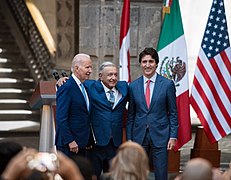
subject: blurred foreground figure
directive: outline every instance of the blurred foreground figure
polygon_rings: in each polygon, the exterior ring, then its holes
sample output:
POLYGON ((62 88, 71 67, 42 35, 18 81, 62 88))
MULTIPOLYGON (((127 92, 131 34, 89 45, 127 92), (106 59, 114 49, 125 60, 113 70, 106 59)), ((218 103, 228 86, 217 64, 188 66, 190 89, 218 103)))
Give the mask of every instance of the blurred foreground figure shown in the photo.
POLYGON ((0 175, 2 174, 6 167, 9 161, 18 153, 24 148, 19 144, 15 142, 7 141, 3 141, 5 142, 0 142, 0 175))
POLYGON ((137 143, 130 141, 123 143, 120 147, 119 147, 117 155, 112 159, 111 165, 109 173, 104 174, 101 179, 104 180, 146 180, 148 176, 149 172, 149 167, 148 158, 146 153, 142 146, 137 143))
POLYGON ((186 165, 185 169, 182 175, 182 180, 212 180, 213 178, 213 169, 211 163, 209 161, 202 158, 195 158, 191 160, 186 164, 186 165))

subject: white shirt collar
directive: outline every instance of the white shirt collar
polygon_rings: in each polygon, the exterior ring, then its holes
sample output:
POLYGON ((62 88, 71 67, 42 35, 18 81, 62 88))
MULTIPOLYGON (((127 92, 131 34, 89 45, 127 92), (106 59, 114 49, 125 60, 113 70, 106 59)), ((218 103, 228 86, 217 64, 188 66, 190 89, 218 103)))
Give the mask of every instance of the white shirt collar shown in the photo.
POLYGON ((82 84, 81 83, 81 82, 74 74, 73 72, 72 75, 72 76, 78 85, 82 84))
POLYGON ((116 90, 114 86, 112 89, 107 88, 101 80, 101 83, 103 87, 105 92, 108 93, 108 91, 112 90, 112 91, 116 92, 116 90))
MULTIPOLYGON (((157 75, 156 71, 155 73, 150 79, 153 83, 155 83, 157 75)), ((150 80, 149 79, 143 75, 144 84, 148 81, 146 80, 150 80)))

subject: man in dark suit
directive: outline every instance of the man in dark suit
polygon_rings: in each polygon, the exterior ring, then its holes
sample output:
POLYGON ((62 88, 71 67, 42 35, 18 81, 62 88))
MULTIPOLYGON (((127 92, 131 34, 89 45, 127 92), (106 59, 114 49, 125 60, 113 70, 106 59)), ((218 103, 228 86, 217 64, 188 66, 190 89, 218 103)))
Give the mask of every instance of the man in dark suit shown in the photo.
POLYGON ((122 143, 123 120, 123 116, 126 108, 125 107, 127 102, 128 86, 125 81, 118 81, 118 74, 116 66, 111 62, 104 62, 99 69, 99 80, 89 80, 84 83, 86 86, 90 96, 91 104, 91 110, 90 117, 92 126, 97 142, 95 146, 92 151, 91 157, 92 161, 95 171, 95 173, 99 179, 100 175, 102 171, 107 172, 109 168, 109 162, 115 155, 118 148, 122 143))
POLYGON ((55 143, 57 150, 61 151, 65 154, 70 157, 77 154, 80 155, 85 156, 85 149, 89 139, 90 130, 89 107, 90 106, 88 94, 82 83, 87 79, 88 79, 92 71, 92 63, 89 55, 85 54, 77 54, 73 59, 71 68, 72 74, 67 82, 63 86, 59 87, 56 96, 56 134, 55 143))
MULTIPOLYGON (((91 108, 90 113, 90 117, 91 123, 97 144, 94 147, 88 154, 88 156, 93 163, 95 174, 99 180, 102 172, 107 172, 109 168, 109 162, 115 155, 118 148, 122 143, 123 129, 123 117, 126 107, 128 92, 128 86, 127 82, 123 81, 118 81, 118 71, 115 64, 111 62, 104 62, 99 69, 99 80, 88 80, 84 82, 86 88, 90 99, 91 108)), ((61 78, 57 83, 60 87, 65 81, 68 82, 67 77, 65 78, 61 78)))
POLYGON ((155 49, 151 48, 146 48, 139 54, 139 60, 144 75, 140 77, 131 83, 129 87, 129 101, 128 116, 126 128, 127 139, 137 142, 143 146, 147 153, 151 155, 151 159, 153 163, 155 172, 155 180, 167 180, 168 160, 168 155, 167 150, 170 150, 174 148, 176 139, 177 139, 178 123, 175 88, 174 82, 156 73, 156 68, 158 64, 159 60, 158 54, 155 49))

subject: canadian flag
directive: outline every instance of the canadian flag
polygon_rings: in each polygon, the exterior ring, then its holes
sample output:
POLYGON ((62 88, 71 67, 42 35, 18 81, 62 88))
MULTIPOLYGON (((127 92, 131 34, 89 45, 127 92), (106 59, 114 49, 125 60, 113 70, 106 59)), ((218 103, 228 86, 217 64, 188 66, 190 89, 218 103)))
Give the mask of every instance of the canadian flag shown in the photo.
POLYGON ((124 3, 122 13, 120 31, 120 54, 119 58, 120 62, 120 80, 121 80, 129 82, 131 81, 130 74, 130 55, 129 51, 130 45, 130 26, 129 28, 130 22, 130 0, 124 0, 124 3))

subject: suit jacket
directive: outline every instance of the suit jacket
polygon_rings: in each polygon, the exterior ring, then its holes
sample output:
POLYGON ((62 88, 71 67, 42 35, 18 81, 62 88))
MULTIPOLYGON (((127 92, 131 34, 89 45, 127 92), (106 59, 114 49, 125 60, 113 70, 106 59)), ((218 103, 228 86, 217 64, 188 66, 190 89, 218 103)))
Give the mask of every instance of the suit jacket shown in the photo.
POLYGON ((89 123, 90 125, 89 114, 84 97, 79 87, 76 82, 72 76, 70 76, 68 81, 58 88, 58 90, 56 94, 56 120, 57 124, 56 129, 56 135, 55 144, 58 146, 67 146, 71 141, 75 140, 79 147, 79 148, 83 148, 87 145, 89 138, 90 130, 89 123))
POLYGON ((122 142, 123 117, 127 101, 128 87, 127 83, 124 81, 118 81, 116 86, 115 88, 122 94, 122 98, 119 101, 115 106, 113 110, 111 106, 111 105, 107 98, 103 87, 100 80, 95 81, 93 80, 88 80, 84 82, 90 94, 91 108, 91 112, 90 117, 93 130, 94 131, 97 143, 96 145, 103 146, 107 145, 109 143, 110 139, 111 138, 112 138, 115 146, 119 146, 122 142))
POLYGON ((157 74, 156 80, 151 101, 150 103, 150 107, 148 110, 145 99, 143 83, 143 76, 132 82, 129 87, 129 101, 128 116, 126 128, 127 139, 132 140, 142 145, 144 139, 147 127, 149 129, 150 135, 154 145, 157 147, 166 147, 168 142, 169 138, 177 138, 178 127, 178 123, 177 110, 176 103, 175 86, 173 81, 166 78, 157 74))

